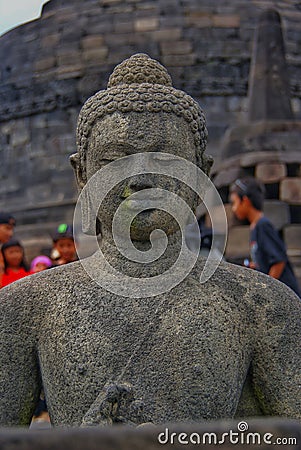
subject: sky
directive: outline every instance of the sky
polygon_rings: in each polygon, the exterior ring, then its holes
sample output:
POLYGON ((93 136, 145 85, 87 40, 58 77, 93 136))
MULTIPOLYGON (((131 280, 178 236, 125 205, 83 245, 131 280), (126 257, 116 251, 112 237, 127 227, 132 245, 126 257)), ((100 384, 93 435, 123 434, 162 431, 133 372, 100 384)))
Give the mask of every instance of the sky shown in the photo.
POLYGON ((0 0, 0 35, 21 24, 29 21, 40 16, 42 5, 48 1, 46 0, 0 0))

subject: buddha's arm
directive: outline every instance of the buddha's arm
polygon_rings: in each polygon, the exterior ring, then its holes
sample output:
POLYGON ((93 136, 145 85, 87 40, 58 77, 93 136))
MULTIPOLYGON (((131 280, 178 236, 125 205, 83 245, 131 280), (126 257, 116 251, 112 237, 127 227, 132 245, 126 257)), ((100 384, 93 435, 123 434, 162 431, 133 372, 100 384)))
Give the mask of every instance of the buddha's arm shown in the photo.
POLYGON ((290 289, 280 282, 273 282, 271 288, 265 288, 265 295, 266 303, 259 302, 257 309, 260 324, 255 332, 256 336, 254 352, 253 371, 253 388, 264 414, 282 416, 301 419, 301 301, 290 289))
POLYGON ((24 283, 18 282, 0 290, 0 425, 4 426, 21 425, 25 426, 29 424, 36 404, 38 399, 40 388, 37 357, 35 347, 35 339, 33 335, 33 318, 31 309, 26 301, 27 294, 26 287, 22 287, 24 283))

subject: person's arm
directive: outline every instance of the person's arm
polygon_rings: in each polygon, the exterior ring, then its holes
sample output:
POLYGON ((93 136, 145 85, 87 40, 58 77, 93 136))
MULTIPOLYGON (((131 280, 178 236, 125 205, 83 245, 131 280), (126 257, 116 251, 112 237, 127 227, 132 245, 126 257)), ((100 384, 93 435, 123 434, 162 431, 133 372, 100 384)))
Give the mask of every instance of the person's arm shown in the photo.
POLYGON ((30 424, 33 412, 38 399, 41 386, 39 373, 35 334, 34 331, 34 316, 28 297, 28 283, 18 282, 1 289, 0 296, 0 426, 25 426, 30 424))
POLYGON ((301 303, 299 298, 285 285, 272 280, 268 281, 265 277, 260 280, 265 289, 255 292, 258 314, 254 331, 255 339, 253 352, 252 373, 252 379, 253 389, 265 415, 280 416, 297 419, 301 419, 301 315, 301 303))
POLYGON ((276 279, 279 279, 282 274, 283 271, 285 267, 286 262, 282 261, 272 265, 270 268, 268 275, 276 279))

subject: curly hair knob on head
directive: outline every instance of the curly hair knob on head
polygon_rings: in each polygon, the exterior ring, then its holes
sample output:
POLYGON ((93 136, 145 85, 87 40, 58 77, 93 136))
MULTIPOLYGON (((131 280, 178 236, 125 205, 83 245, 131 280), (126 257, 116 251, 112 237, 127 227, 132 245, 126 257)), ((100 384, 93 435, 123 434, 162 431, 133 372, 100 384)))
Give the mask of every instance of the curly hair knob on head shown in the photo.
POLYGON ((204 172, 208 174, 212 163, 212 158, 204 154, 207 141, 207 132, 204 114, 197 102, 186 93, 173 87, 171 78, 167 71, 159 62, 152 59, 147 54, 136 54, 116 66, 109 79, 107 90, 98 92, 87 101, 82 108, 79 116, 77 130, 77 146, 82 167, 86 166, 85 162, 89 136, 95 122, 105 116, 118 111, 122 113, 135 112, 139 113, 146 112, 156 113, 163 112, 171 113, 183 118, 189 125, 196 147, 197 159, 204 172))

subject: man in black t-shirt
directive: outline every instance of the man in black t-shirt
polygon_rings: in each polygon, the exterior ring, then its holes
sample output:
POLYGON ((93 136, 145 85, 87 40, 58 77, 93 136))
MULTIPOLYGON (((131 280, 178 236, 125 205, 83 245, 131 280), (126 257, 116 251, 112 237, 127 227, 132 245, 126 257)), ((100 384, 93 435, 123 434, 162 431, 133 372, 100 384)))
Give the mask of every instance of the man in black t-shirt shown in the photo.
POLYGON ((243 179, 239 179, 231 186, 230 193, 230 198, 232 206, 232 210, 238 219, 242 220, 247 219, 250 223, 250 248, 251 260, 250 267, 269 275, 281 281, 290 287, 300 297, 300 292, 297 281, 290 263, 288 259, 285 246, 273 224, 263 215, 264 187, 255 179, 250 177, 243 179))

